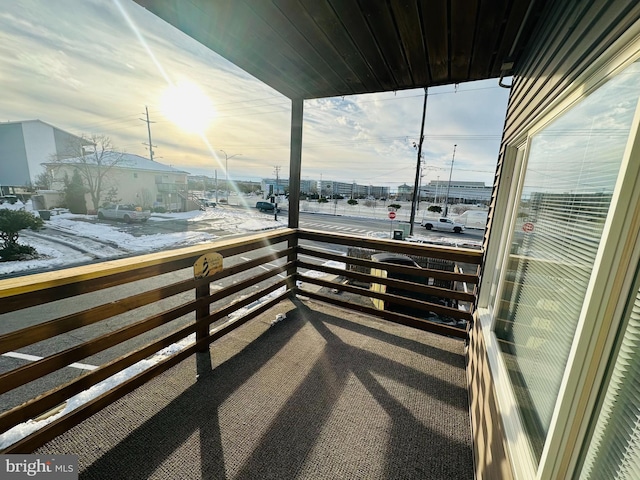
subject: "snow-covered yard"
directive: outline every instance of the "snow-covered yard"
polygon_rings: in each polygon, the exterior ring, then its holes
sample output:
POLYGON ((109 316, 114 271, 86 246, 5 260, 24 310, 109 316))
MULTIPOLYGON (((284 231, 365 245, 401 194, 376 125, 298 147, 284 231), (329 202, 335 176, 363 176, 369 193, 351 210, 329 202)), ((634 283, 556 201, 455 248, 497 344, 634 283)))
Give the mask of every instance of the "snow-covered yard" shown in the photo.
MULTIPOLYGON (((20 233, 19 243, 33 246, 43 257, 37 259, 17 262, 0 262, 0 275, 50 267, 57 268, 95 258, 108 258, 120 253, 144 253, 210 242, 218 238, 215 234, 195 231, 160 233, 152 235, 135 236, 123 230, 123 225, 114 222, 104 223, 96 223, 84 220, 96 218, 88 215, 76 215, 63 212, 52 215, 45 223, 47 228, 51 228, 73 236, 73 244, 67 247, 57 238, 55 242, 45 236, 26 230, 20 233), (92 253, 91 258, 82 253, 83 247, 92 253), (101 248, 96 250, 96 242, 101 242, 101 248)), ((180 220, 188 222, 219 221, 224 223, 225 230, 241 233, 249 233, 286 226, 286 216, 281 220, 268 219, 254 211, 222 206, 201 211, 160 214, 153 214, 148 222, 163 222, 173 220, 180 220)), ((12 205, 4 202, 0 208, 23 209, 31 212, 31 202, 24 203, 18 202, 12 205)))

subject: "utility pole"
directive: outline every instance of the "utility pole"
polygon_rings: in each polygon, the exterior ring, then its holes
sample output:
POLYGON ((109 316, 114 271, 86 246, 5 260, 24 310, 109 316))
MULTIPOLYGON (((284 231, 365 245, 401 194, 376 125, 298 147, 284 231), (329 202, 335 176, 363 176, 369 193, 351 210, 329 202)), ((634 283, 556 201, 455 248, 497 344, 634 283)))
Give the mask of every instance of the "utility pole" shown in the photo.
POLYGON ((451 164, 450 175, 448 184, 447 188, 447 192, 445 200, 445 204, 444 217, 447 217, 448 213, 448 202, 451 183, 452 175, 453 168, 456 150, 457 144, 454 144, 453 154, 451 164))
POLYGON ((149 120, 148 106, 145 106, 146 118, 147 119, 143 119, 141 118, 139 119, 147 124, 148 132, 148 144, 143 143, 143 145, 148 145, 149 148, 150 160, 153 161, 153 156, 154 152, 153 149, 154 145, 152 143, 150 125, 152 123, 156 123, 149 120))
POLYGON ((424 160, 422 159, 420 163, 420 174, 418 191, 418 195, 416 205, 416 210, 419 211, 419 208, 421 195, 422 179, 424 176, 423 170, 424 160))
POLYGON ((274 197, 274 220, 277 221, 278 205, 277 201, 278 197, 279 189, 279 172, 281 167, 279 166, 274 166, 276 178, 276 189, 274 197))
POLYGON ((410 219, 410 235, 413 235, 413 230, 416 211, 416 194, 419 195, 419 183, 421 170, 422 154, 422 147, 424 139, 424 130, 426 115, 428 92, 428 88, 425 88, 421 129, 420 137, 418 145, 414 144, 417 149, 417 159, 416 172, 414 184, 414 191, 410 219))

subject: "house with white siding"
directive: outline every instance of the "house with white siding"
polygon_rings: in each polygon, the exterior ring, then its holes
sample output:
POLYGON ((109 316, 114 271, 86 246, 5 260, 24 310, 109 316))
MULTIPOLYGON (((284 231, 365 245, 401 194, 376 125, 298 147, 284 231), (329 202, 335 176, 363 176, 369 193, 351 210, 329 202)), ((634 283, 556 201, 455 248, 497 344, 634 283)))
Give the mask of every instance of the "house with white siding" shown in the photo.
MULTIPOLYGON (((188 172, 133 154, 112 151, 104 153, 107 157, 104 163, 112 165, 105 174, 102 187, 101 203, 108 191, 113 188, 117 189, 117 198, 122 203, 131 203, 147 207, 162 207, 168 210, 177 211, 184 211, 197 208, 188 198, 188 187, 187 180, 188 172)), ((61 191, 65 186, 65 177, 70 179, 75 169, 81 168, 95 171, 97 176, 99 167, 79 158, 70 158, 59 161, 45 163, 45 167, 53 179, 51 189, 61 191)), ((87 194, 87 207, 89 211, 95 210, 101 205, 93 205, 91 198, 87 194)))

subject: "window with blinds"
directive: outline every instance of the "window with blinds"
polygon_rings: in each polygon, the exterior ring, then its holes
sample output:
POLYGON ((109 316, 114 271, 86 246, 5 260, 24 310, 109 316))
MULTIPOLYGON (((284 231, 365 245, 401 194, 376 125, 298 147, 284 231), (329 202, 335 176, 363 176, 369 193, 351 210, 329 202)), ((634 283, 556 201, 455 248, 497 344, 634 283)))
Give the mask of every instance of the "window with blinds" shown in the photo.
POLYGON ((560 116, 530 139, 524 176, 515 210, 510 248, 504 265, 502 287, 494 310, 496 314, 494 328, 519 410, 520 418, 535 456, 539 461, 547 434, 598 249, 640 92, 640 65, 636 63, 610 80, 560 116))
POLYGON ((609 383, 587 453, 580 479, 585 480, 597 480, 601 479, 616 480, 635 480, 640 478, 640 290, 638 290, 630 310, 630 316, 622 337, 616 359, 611 372, 609 383))

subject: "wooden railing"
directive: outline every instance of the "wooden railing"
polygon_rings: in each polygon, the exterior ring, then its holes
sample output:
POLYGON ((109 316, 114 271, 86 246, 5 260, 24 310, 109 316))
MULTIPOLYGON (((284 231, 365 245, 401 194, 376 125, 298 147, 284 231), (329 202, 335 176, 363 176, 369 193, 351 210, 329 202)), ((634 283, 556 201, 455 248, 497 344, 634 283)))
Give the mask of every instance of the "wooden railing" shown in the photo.
POLYGON ((478 250, 364 238, 305 230, 300 230, 298 240, 298 273, 296 278, 303 283, 298 293, 339 306, 353 309, 413 327, 466 339, 468 326, 473 318, 478 278, 478 267, 482 260, 482 252, 478 250), (369 257, 377 252, 395 253, 402 259, 410 258, 428 267, 408 266, 385 262, 374 262, 369 257), (345 263, 345 269, 315 265, 301 258, 309 257, 345 263), (304 268, 322 272, 335 277, 334 281, 303 275, 299 271, 304 268), (351 247, 346 255, 327 252, 326 245, 339 245, 351 247), (324 291, 315 291, 303 288, 305 283, 324 287, 324 291), (332 293, 348 292, 351 298, 345 300, 332 293), (319 249, 312 244, 320 243, 324 246, 319 249))
POLYGON ((0 355, 23 350, 53 352, 47 356, 15 368, 0 371, 0 432, 5 432, 22 423, 59 409, 71 398, 181 341, 186 345, 34 432, 3 449, 0 453, 21 453, 33 450, 196 352, 207 351, 209 344, 263 312, 290 295, 299 294, 336 305, 372 314, 388 320, 443 334, 460 337, 466 336, 466 329, 428 320, 434 317, 471 322, 481 251, 372 239, 302 230, 285 229, 268 233, 192 247, 0 281, 0 333, 0 355), (392 252, 431 262, 445 261, 452 269, 412 267, 376 262, 367 258, 366 251, 392 252), (194 278, 193 262, 212 251, 224 258, 222 270, 205 278, 194 278), (95 363, 89 371, 69 380, 68 367, 80 362, 95 363), (318 248, 318 244, 348 246, 348 256, 318 248), (333 276, 334 281, 307 275, 310 269, 333 276), (345 262, 346 269, 331 267, 326 261, 345 262), (383 309, 375 308, 372 300, 385 303, 383 309), (346 292, 350 299, 335 295, 333 291, 346 292), (241 310, 243 316, 228 318, 241 310), (470 271, 461 274, 460 265, 470 271), (25 326, 9 328, 15 322, 25 326), (384 287, 372 290, 372 284, 384 287), (429 313, 422 319, 420 312, 429 313))
POLYGON ((126 323, 118 328, 107 330, 88 340, 17 368, 0 373, 0 394, 4 394, 48 375, 111 348, 122 345, 159 327, 170 330, 149 340, 129 351, 72 380, 42 392, 36 391, 33 399, 14 406, 0 414, 0 432, 5 432, 15 426, 57 407, 68 399, 195 333, 195 341, 188 346, 3 450, 2 453, 28 452, 71 427, 196 352, 206 350, 210 343, 274 305, 293 292, 295 266, 295 231, 289 229, 235 240, 89 265, 65 270, 0 281, 0 315, 14 312, 13 319, 28 321, 30 307, 48 304, 54 313, 56 301, 86 294, 102 297, 102 302, 89 308, 5 333, 0 336, 0 354, 15 351, 39 342, 43 350, 55 350, 61 335, 109 321, 126 312, 133 312, 126 323), (207 278, 195 279, 192 270, 195 261, 202 255, 213 251, 230 260, 250 251, 259 257, 240 261, 207 278), (137 282, 156 278, 160 286, 115 300, 107 288, 136 283, 134 291, 139 289, 137 282), (242 317, 216 326, 218 320, 274 292, 279 292, 242 317), (146 306, 157 307, 161 301, 172 305, 164 311, 135 315, 136 310, 146 306), (220 285, 226 279, 243 273, 243 278, 210 293, 210 285, 220 285), (162 284, 162 275, 174 273, 179 280, 169 284, 162 284), (273 261, 280 263, 267 271, 257 268, 273 261), (192 291, 191 300, 183 301, 179 295, 192 291), (210 313, 210 306, 217 302, 224 303, 210 313), (229 302, 243 293, 241 300, 229 302))

